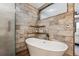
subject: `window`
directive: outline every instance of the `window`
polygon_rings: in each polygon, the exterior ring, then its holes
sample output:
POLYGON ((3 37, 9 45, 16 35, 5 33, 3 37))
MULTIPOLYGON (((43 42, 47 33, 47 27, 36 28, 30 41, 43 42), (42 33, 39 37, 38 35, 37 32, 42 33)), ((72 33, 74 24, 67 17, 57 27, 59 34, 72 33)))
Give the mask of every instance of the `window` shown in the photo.
POLYGON ((53 4, 41 11, 40 15, 41 19, 43 19, 53 16, 55 16, 62 13, 67 12, 67 3, 55 3, 53 4))

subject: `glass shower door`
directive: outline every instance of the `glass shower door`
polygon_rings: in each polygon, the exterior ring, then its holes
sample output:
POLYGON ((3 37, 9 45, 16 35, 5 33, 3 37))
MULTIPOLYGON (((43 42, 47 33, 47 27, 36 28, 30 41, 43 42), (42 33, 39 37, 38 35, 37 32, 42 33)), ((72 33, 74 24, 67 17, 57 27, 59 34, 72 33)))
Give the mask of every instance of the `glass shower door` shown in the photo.
POLYGON ((74 14, 75 20, 75 26, 76 24, 75 28, 76 26, 75 38, 75 55, 78 56, 79 56, 79 3, 75 3, 75 16, 74 14))
POLYGON ((1 55, 5 56, 3 55, 7 56, 11 55, 15 55, 15 4, 13 3, 0 3, 0 55, 1 55))

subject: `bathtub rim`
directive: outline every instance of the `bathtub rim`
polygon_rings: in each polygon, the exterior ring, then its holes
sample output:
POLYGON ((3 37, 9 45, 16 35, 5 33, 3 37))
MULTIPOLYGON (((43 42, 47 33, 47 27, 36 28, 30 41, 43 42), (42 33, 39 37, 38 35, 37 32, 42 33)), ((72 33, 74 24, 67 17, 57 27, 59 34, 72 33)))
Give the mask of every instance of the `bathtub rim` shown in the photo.
MULTIPOLYGON (((35 38, 33 37, 28 37, 30 38, 26 38, 25 41, 25 42, 27 46, 30 45, 35 47, 41 49, 48 51, 66 51, 68 49, 68 45, 65 43, 60 41, 54 40, 54 42, 58 42, 63 44, 67 47, 65 49, 61 50, 51 50, 43 48, 37 47, 39 46, 35 46, 33 45, 28 43, 27 40, 27 39, 31 38, 35 38)), ((36 38, 34 39, 38 39, 40 38, 36 38)), ((46 41, 48 41, 47 39, 46 41)), ((49 41, 51 41, 50 39, 49 41)), ((43 40, 44 40, 44 39, 43 38, 43 40)))

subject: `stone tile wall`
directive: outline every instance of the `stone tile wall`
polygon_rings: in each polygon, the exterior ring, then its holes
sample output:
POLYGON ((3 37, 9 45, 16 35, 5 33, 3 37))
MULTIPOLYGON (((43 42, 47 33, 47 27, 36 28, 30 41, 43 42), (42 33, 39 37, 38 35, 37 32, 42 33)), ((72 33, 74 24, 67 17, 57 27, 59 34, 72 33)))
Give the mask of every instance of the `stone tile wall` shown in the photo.
MULTIPOLYGON (((25 52, 25 50, 28 51, 26 45, 25 44, 25 40, 28 36, 27 32, 31 32, 33 30, 29 28, 31 27, 28 26, 33 25, 35 25, 37 18, 37 14, 38 10, 37 10, 27 3, 16 3, 16 54, 19 55, 23 54, 22 55, 24 54, 20 53, 22 54, 17 54, 24 50, 25 52)), ((26 53, 25 55, 27 55, 26 53)))
MULTIPOLYGON (((68 6, 68 12, 55 16, 44 19, 41 19, 38 24, 41 25, 45 25, 46 27, 45 26, 46 31, 49 35, 49 40, 58 40, 66 43, 68 46, 69 47, 65 54, 66 55, 71 55, 72 57, 73 53, 73 39, 74 41, 73 34, 73 29, 74 31, 73 22, 74 21, 73 18, 74 20, 73 15, 73 7, 74 9, 73 4, 69 3, 68 6)), ((31 32, 34 30, 28 26, 33 25, 35 25, 35 23, 37 19, 37 14, 38 10, 37 10, 30 5, 28 4, 16 4, 16 43, 22 43, 20 44, 16 44, 16 52, 23 50, 23 49, 27 49, 28 48, 24 45, 26 44, 21 42, 24 42, 25 38, 29 37, 28 36, 27 32, 31 32), (21 45, 23 46, 25 47, 21 47, 21 45)), ((33 36, 32 34, 31 36, 33 36)))
POLYGON ((74 21, 73 14, 74 10, 72 9, 74 8, 73 5, 74 4, 69 3, 68 6, 68 12, 55 16, 44 19, 42 19, 39 23, 39 25, 45 25, 46 26, 46 30, 49 34, 49 40, 56 40, 64 42, 68 45, 69 48, 68 49, 66 53, 65 51, 65 55, 73 55, 73 39, 74 41, 73 34, 73 29, 74 31, 73 22, 74 21))

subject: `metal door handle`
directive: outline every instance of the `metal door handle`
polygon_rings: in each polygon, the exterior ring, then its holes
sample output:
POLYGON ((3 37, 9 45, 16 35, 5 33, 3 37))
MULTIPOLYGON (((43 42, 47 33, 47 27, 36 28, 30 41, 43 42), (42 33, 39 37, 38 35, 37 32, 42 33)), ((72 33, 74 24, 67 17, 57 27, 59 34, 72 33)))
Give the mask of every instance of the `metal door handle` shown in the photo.
POLYGON ((11 23, 12 22, 8 21, 8 32, 10 32, 11 28, 11 23))

